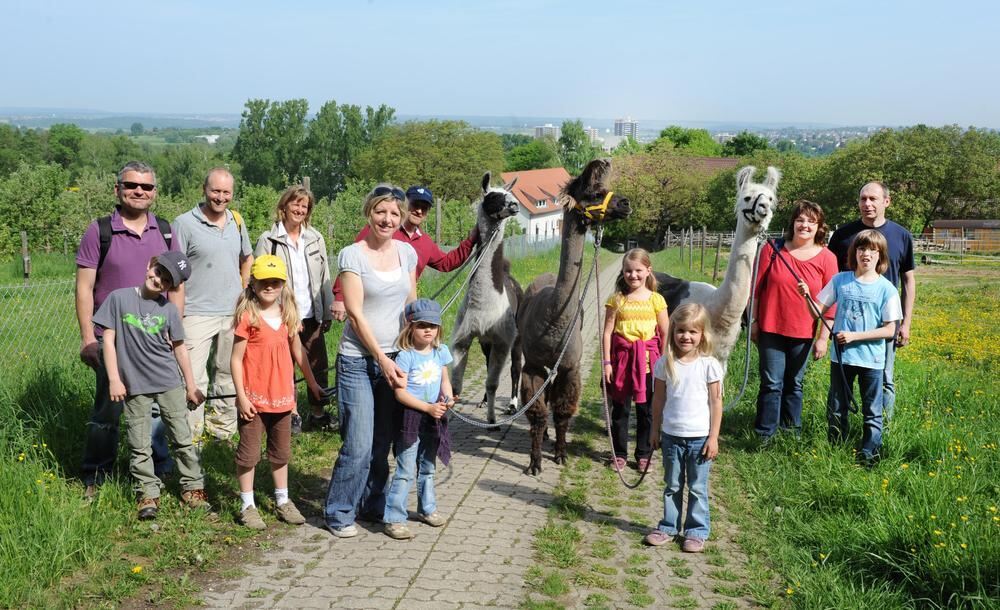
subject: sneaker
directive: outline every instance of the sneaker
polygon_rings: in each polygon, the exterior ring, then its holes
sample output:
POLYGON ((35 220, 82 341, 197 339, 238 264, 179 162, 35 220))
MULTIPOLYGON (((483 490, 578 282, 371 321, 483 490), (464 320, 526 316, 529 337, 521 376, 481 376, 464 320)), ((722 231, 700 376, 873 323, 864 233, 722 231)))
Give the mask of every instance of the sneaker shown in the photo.
POLYGON ((187 507, 191 509, 196 509, 201 508, 210 509, 210 505, 207 499, 207 495, 204 489, 193 489, 193 490, 182 491, 181 497, 182 503, 187 507))
POLYGON ((303 430, 302 425, 302 420, 301 416, 294 412, 291 416, 291 434, 296 435, 301 434, 303 430))
POLYGON ((384 528, 384 532, 390 537, 397 540, 404 540, 413 538, 413 534, 405 523, 387 523, 384 528))
POLYGON ((689 553, 700 553, 704 550, 705 543, 704 539, 693 537, 686 537, 682 545, 682 551, 689 553))
POLYGON ((422 514, 418 516, 419 520, 432 527, 441 527, 447 523, 447 518, 436 511, 426 515, 422 514))
POLYGON ((277 507, 276 512, 279 519, 289 524, 296 525, 304 524, 306 520, 293 502, 290 500, 278 506, 277 507))
POLYGON ((623 457, 614 457, 609 463, 610 468, 614 470, 621 470, 625 469, 627 464, 627 460, 623 457), (617 462, 617 468, 615 467, 617 462))
POLYGON ((327 528, 335 537, 342 538, 351 538, 358 535, 357 527, 353 524, 338 528, 333 527, 327 524, 327 528))
POLYGON ((254 530, 264 530, 267 528, 266 524, 261 517, 258 510, 255 506, 250 506, 241 512, 238 519, 240 524, 254 530))
POLYGON ((334 431, 338 427, 329 413, 324 412, 322 415, 309 414, 304 424, 304 429, 308 431, 334 431))
POLYGON ((90 484, 85 487, 83 498, 87 503, 92 502, 95 500, 99 490, 97 484, 90 484))
POLYGON ((156 518, 158 513, 159 498, 153 498, 145 497, 138 501, 137 507, 138 509, 137 516, 139 520, 152 520, 156 518))
POLYGON ((650 546, 661 546, 671 541, 675 537, 659 529, 654 529, 645 536, 644 543, 650 546))
POLYGON ((636 469, 640 472, 647 472, 650 467, 650 458, 640 458, 637 460, 636 469))

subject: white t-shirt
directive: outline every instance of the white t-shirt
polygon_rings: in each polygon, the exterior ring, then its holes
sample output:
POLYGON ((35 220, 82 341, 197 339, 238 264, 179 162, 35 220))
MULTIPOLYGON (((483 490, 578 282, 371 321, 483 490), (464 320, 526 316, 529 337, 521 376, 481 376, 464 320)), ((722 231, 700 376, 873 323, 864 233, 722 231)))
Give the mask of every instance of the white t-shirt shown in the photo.
POLYGON ((672 380, 668 379, 666 368, 666 356, 661 356, 654 365, 654 377, 666 383, 666 391, 661 431, 672 436, 691 438, 708 436, 710 431, 710 408, 708 389, 710 383, 721 381, 723 376, 722 368, 718 360, 710 356, 701 356, 695 361, 688 363, 674 360, 675 375, 672 380))

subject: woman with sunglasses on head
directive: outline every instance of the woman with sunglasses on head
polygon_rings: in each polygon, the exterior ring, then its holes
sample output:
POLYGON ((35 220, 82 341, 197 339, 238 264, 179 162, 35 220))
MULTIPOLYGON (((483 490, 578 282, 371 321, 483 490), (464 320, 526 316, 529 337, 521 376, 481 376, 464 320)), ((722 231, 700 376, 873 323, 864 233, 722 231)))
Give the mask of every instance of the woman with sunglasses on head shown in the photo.
MULTIPOLYGON (((838 273, 836 256, 825 247, 828 230, 821 205, 807 200, 797 200, 794 205, 783 239, 769 240, 761 250, 755 287, 754 319, 751 325, 751 339, 758 345, 760 383, 754 429, 762 443, 767 443, 779 429, 799 434, 801 430, 802 396, 802 382, 811 345, 816 333, 816 324, 806 303, 798 292, 796 279, 789 267, 808 284, 814 297, 838 273)), ((828 331, 824 327, 812 348, 814 360, 825 356, 828 348, 828 331)))
POLYGON ((368 221, 369 233, 361 240, 343 249, 338 256, 339 278, 343 288, 347 319, 339 346, 336 363, 340 427, 343 443, 333 468, 324 511, 326 526, 336 537, 345 538, 356 536, 355 518, 382 521, 389 470, 388 457, 393 431, 392 423, 396 405, 394 390, 406 386, 406 377, 393 360, 397 354, 395 341, 402 327, 402 314, 406 304, 416 299, 416 276, 417 254, 411 245, 392 239, 406 213, 405 195, 397 186, 383 184, 375 187, 365 198, 363 212, 368 221))

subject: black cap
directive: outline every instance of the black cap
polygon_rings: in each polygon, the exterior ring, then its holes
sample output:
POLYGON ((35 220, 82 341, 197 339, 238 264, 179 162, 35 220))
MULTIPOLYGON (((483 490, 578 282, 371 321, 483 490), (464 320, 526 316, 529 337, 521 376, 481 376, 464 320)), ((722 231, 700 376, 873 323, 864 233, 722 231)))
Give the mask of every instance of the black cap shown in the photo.
POLYGON ((191 276, 191 272, 190 263, 185 255, 178 251, 168 251, 157 256, 157 264, 161 266, 169 272, 173 286, 178 287, 191 276))

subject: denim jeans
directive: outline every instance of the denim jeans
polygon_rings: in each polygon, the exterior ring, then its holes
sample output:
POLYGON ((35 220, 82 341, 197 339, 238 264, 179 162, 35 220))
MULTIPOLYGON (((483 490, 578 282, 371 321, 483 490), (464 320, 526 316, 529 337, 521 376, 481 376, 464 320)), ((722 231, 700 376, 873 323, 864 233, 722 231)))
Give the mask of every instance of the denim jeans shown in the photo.
POLYGON ((161 479, 156 475, 153 466, 150 440, 151 412, 154 405, 158 405, 161 415, 158 419, 165 425, 177 462, 181 487, 184 491, 204 489, 204 482, 199 455, 194 445, 187 418, 188 412, 184 385, 161 393, 129 396, 126 400, 124 409, 127 441, 130 449, 130 472, 134 480, 134 489, 140 497, 159 498, 162 485, 161 479))
POLYGON ((325 520, 330 527, 341 528, 353 524, 358 513, 382 517, 385 509, 385 496, 389 475, 388 455, 392 440, 394 412, 399 408, 392 389, 385 379, 377 362, 371 356, 353 357, 340 354, 336 361, 340 429, 343 441, 331 475, 324 511, 325 520))
POLYGON ((841 374, 841 367, 835 362, 831 362, 831 380, 828 398, 828 436, 832 443, 842 442, 847 438, 849 431, 849 417, 850 397, 846 392, 853 392, 854 379, 857 379, 861 395, 861 407, 863 419, 863 430, 861 454, 864 459, 873 459, 881 447, 883 423, 883 370, 873 369, 843 364, 843 374, 846 378, 846 384, 841 374))
POLYGON ((431 435, 420 435, 417 441, 402 451, 394 451, 396 462, 396 469, 386 499, 384 518, 385 523, 403 523, 408 519, 407 498, 416 477, 417 486, 417 509, 419 514, 428 515, 436 511, 436 501, 434 487, 435 460, 438 447, 438 439, 431 435))
POLYGON ((708 480, 711 462, 703 457, 701 453, 708 437, 683 438, 674 436, 661 432, 660 440, 664 467, 664 516, 656 528, 671 536, 677 535, 683 530, 685 537, 707 539, 710 532, 710 521, 708 480), (688 489, 686 517, 682 520, 682 506, 685 484, 688 489))
MULTIPOLYGON (((107 372, 102 356, 98 361, 98 366, 94 369, 96 378, 93 408, 87 427, 81 469, 81 477, 84 485, 101 485, 113 470, 118 451, 119 437, 119 426, 124 407, 123 401, 111 401, 107 372)), ((159 408, 154 406, 151 435, 153 462, 156 475, 161 478, 172 472, 174 464, 168 450, 164 426, 159 414, 159 408)), ((99 350, 103 350, 103 337, 98 337, 99 350)))
POLYGON ((885 367, 883 375, 883 386, 882 399, 884 420, 887 425, 894 415, 894 408, 896 397, 894 381, 894 365, 896 348, 895 339, 886 340, 886 350, 885 367))
POLYGON ((798 434, 801 429, 802 399, 803 395, 802 383, 810 351, 811 340, 789 337, 774 333, 760 332, 758 342, 760 386, 757 401, 757 409, 754 427, 757 434, 764 439, 774 436, 779 426, 783 430, 790 430, 798 434))

